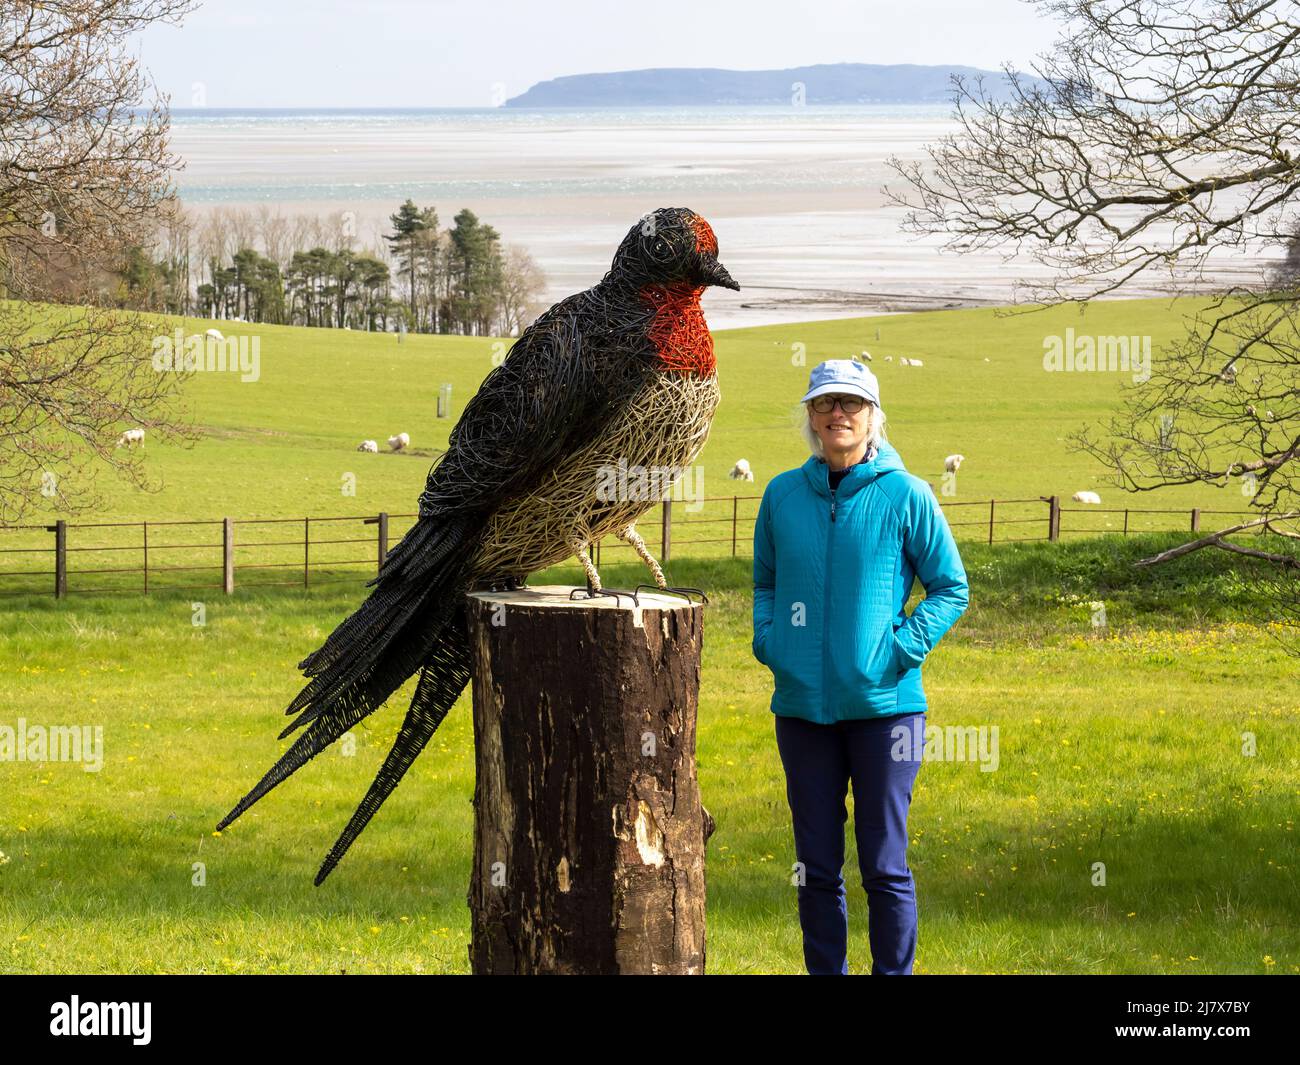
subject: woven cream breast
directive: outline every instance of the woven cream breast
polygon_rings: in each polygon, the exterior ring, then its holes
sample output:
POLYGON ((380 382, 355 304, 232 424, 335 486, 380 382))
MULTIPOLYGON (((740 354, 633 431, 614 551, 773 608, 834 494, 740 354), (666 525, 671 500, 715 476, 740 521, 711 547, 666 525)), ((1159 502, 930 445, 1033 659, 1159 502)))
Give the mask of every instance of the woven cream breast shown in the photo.
POLYGON ((655 373, 626 406, 615 423, 552 470, 544 482, 526 497, 497 509, 488 522, 474 568, 478 576, 505 573, 524 573, 554 565, 573 555, 572 541, 593 542, 618 533, 660 502, 663 493, 646 499, 645 484, 662 484, 672 470, 689 467, 704 446, 720 395, 716 374, 703 374, 655 373))

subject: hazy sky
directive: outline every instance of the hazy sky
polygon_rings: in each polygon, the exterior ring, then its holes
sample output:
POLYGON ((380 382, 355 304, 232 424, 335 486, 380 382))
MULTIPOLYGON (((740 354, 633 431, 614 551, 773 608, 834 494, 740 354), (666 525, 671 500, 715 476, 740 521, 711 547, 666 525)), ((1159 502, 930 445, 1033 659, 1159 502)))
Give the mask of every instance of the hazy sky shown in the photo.
POLYGON ((1024 71, 1053 40, 1057 26, 1024 0, 915 0, 903 4, 873 0, 655 0, 643 4, 598 0, 208 0, 179 27, 154 26, 138 42, 140 54, 174 107, 399 106, 490 106, 496 97, 519 94, 538 81, 565 74, 670 66, 706 66, 756 70, 838 62, 961 64, 997 69, 1008 60, 1024 71))

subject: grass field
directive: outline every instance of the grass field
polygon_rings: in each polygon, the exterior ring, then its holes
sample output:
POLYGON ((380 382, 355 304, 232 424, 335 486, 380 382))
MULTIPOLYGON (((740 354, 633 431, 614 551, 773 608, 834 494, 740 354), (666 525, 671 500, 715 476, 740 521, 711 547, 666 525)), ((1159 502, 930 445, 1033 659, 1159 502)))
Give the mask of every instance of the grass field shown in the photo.
MULTIPOLYGON (((1197 302, 1148 300, 1091 304, 1084 312, 1063 308, 1007 315, 986 308, 721 331, 715 338, 723 400, 697 469, 704 505, 676 503, 674 542, 693 557, 730 556, 733 512, 745 544, 765 482, 806 457, 793 420, 812 365, 869 349, 881 384, 888 434, 910 470, 940 488, 946 454, 966 456, 952 493, 940 496, 959 539, 986 537, 987 508, 964 505, 977 500, 1069 497, 1080 488, 1100 491, 1103 511, 1075 505, 1062 519, 1063 536, 1123 529, 1125 517, 1111 508, 1164 508, 1178 513, 1129 516, 1132 531, 1185 529, 1191 506, 1240 513, 1249 506, 1239 487, 1188 486, 1135 496, 1104 484, 1102 469, 1067 443, 1067 432, 1103 419, 1132 373, 1047 372, 1042 368, 1045 335, 1150 335, 1154 352, 1179 335, 1197 302), (726 474, 744 456, 756 472, 754 483, 731 481, 726 474), (922 358, 922 367, 902 367, 901 355, 922 358)), ((135 493, 104 479, 108 505, 91 522, 294 518, 412 512, 428 471, 465 403, 503 350, 503 342, 486 338, 387 335, 219 322, 226 337, 257 336, 260 355, 258 380, 244 383, 236 373, 196 373, 186 386, 187 407, 205 435, 190 448, 145 442, 156 492, 135 493), (383 440, 400 431, 411 433, 411 453, 367 455, 354 450, 361 439, 383 440), (436 419, 436 397, 442 383, 452 384, 452 418, 436 419)), ((220 582, 220 527, 210 525, 149 528, 153 588, 220 582)), ((71 531, 70 587, 76 591, 141 586, 141 577, 85 572, 142 565, 142 530, 139 526, 71 531), (83 547, 113 547, 113 552, 82 551, 83 547)), ((268 566, 239 580, 294 580, 304 555, 300 525, 250 525, 237 529, 236 566, 268 566)), ((0 590, 47 591, 52 537, 42 528, 0 533, 0 547, 31 552, 0 555, 0 590)), ((357 523, 318 525, 312 535, 312 565, 372 558, 374 529, 357 523)), ((997 539, 1045 535, 1047 507, 1037 502, 998 507, 997 539)), ((658 541, 658 510, 642 523, 649 541, 658 541)), ((607 557, 630 558, 625 545, 610 542, 607 557)), ((185 332, 200 332, 212 323, 189 319, 185 332)), ((394 541, 410 521, 393 519, 394 541)))
MULTIPOLYGON (((917 972, 1300 972, 1295 820, 1300 794, 1300 688, 1279 627, 1255 616, 1237 557, 1201 552, 1151 572, 1131 563, 1184 537, 1150 534, 1017 544, 962 543, 973 605, 924 666, 931 725, 999 726, 998 771, 969 762, 926 762, 912 806, 910 862, 917 880, 921 925, 917 972), (1093 626, 1092 601, 1106 603, 1106 627, 1093 626), (1093 884, 1095 862, 1105 863, 1106 886, 1093 884)), ((356 733, 355 755, 333 748, 219 837, 212 827, 280 751, 281 710, 299 687, 295 665, 365 593, 358 580, 305 589, 240 587, 233 598, 204 593, 0 599, 0 723, 102 725, 105 763, 98 773, 70 763, 0 763, 0 971, 466 972, 474 757, 467 695, 452 712, 430 748, 323 889, 310 884, 319 861, 364 791, 399 724, 402 695, 356 733), (204 602, 205 625, 193 625, 195 599, 204 602)), ((893 439, 910 469, 937 484, 944 454, 964 453, 958 498, 1018 497, 1095 488, 1114 499, 1088 460, 1065 447, 1065 432, 1105 413, 1118 394, 1117 374, 1045 374, 1041 337, 1065 330, 1174 337, 1179 313, 1151 300, 1007 318, 978 310, 764 328, 718 334, 723 404, 702 461, 707 495, 758 494, 769 477, 804 458, 789 415, 816 361, 871 349, 893 439), (749 458, 758 480, 739 485, 724 476, 737 457, 749 458), (923 357, 920 369, 882 361, 887 354, 923 357)), ((438 384, 452 382, 455 414, 491 364, 492 341, 260 328, 262 372, 257 384, 197 374, 188 393, 207 437, 187 451, 147 445, 163 489, 131 498, 118 490, 100 520, 291 516, 409 510, 450 424, 432 418, 438 384), (417 455, 360 455, 355 442, 410 431, 417 455), (340 478, 356 472, 356 497, 341 496, 340 478)), ((698 744, 702 798, 719 823, 708 853, 710 972, 801 972, 789 817, 768 707, 771 675, 750 657, 750 562, 678 549, 669 579, 709 589, 698 744)), ((849 833, 850 968, 867 971, 866 907, 849 833)), ((1189 488, 1139 502, 1152 506, 1244 508, 1239 493, 1189 488)), ((605 581, 619 587, 644 579, 640 570, 607 563, 605 581)), ((533 578, 535 583, 581 580, 572 564, 533 578)))
MULTIPOLYGON (((1266 626, 1250 623, 1231 559, 1221 555, 1180 562, 1173 591, 1154 588, 1127 563, 1172 537, 1110 541, 964 548, 974 605, 925 666, 931 725, 998 726, 998 770, 984 773, 976 762, 926 762, 919 774, 910 823, 921 920, 918 972, 1300 972, 1295 829, 1300 761, 1300 704, 1289 661, 1266 626), (1107 629, 1093 628, 1087 600, 1107 602, 1107 629), (1093 862, 1106 863, 1106 887, 1093 886, 1093 862), (1242 755, 1244 732, 1255 734, 1258 754, 1242 755)), ((466 694, 401 787, 324 888, 311 886, 316 866, 376 770, 402 715, 394 704, 357 731, 355 756, 333 748, 219 837, 212 827, 277 754, 281 709, 296 690, 294 664, 358 598, 359 586, 314 591, 265 590, 207 602, 206 626, 193 627, 190 597, 34 599, 0 615, 0 668, 9 707, 33 722, 103 724, 104 766, 97 774, 68 763, 6 764, 0 847, 0 971, 467 972, 468 914, 465 903, 472 847, 473 735, 466 694), (206 886, 193 886, 194 862, 205 862, 206 886)), ((746 562, 680 562, 671 577, 709 588, 698 752, 702 797, 719 824, 708 850, 708 953, 711 972, 801 972, 790 825, 768 703, 770 677, 750 656, 749 574, 746 562)), ((866 909, 849 833, 850 968, 867 970, 866 909)), ((574 581, 571 566, 536 579, 574 581)), ((612 582, 641 578, 611 567, 612 582)))

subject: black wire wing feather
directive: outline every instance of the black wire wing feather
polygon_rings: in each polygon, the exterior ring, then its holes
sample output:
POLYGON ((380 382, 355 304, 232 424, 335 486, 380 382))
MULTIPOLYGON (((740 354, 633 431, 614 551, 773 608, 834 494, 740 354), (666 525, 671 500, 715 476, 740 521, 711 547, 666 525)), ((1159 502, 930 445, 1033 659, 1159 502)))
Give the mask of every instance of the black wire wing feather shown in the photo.
POLYGON ((531 491, 541 478, 583 443, 604 432, 622 406, 656 369, 644 328, 652 314, 638 304, 609 300, 599 286, 564 300, 540 317, 514 344, 505 360, 488 374, 451 433, 448 450, 431 471, 420 501, 420 514, 491 510, 503 501, 531 491))

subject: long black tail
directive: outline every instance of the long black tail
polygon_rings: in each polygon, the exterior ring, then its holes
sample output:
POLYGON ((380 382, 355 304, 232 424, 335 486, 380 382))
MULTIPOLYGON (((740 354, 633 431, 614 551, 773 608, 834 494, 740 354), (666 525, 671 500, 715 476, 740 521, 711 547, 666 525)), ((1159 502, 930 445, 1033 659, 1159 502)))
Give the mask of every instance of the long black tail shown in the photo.
POLYGON ((361 803, 329 852, 315 878, 316 886, 322 884, 403 777, 423 749, 469 681, 471 674, 471 655, 464 608, 462 604, 445 629, 430 659, 425 665, 401 729, 390 751, 361 803))
POLYGON ((469 681, 470 659, 463 599, 469 585, 468 571, 475 544, 470 520, 446 523, 422 517, 395 548, 372 583, 377 589, 299 666, 311 679, 285 712, 299 716, 280 733, 282 738, 302 727, 306 729, 261 780, 217 826, 222 829, 386 701, 417 669, 421 678, 396 741, 360 806, 329 854, 315 881, 319 886, 396 786, 469 681))

